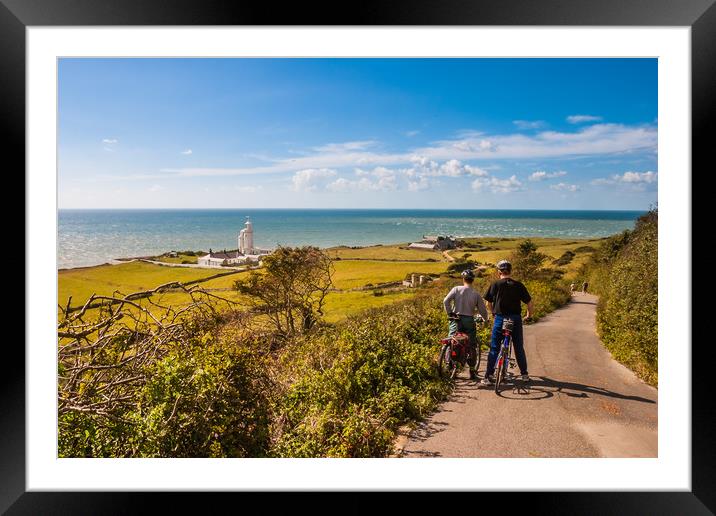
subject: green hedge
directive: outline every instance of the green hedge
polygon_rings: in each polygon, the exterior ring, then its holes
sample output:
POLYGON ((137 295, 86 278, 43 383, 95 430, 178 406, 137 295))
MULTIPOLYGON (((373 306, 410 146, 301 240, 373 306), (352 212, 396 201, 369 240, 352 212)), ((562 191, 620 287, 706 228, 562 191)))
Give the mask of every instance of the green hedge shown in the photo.
POLYGON ((437 297, 433 293, 385 307, 371 310, 334 328, 326 328, 318 334, 295 343, 291 350, 284 354, 282 366, 285 387, 276 398, 273 455, 285 457, 358 457, 385 456, 391 452, 395 430, 403 422, 425 416, 449 390, 449 385, 437 376, 435 366, 440 340, 447 333, 445 316, 437 297))
POLYGON ((638 220, 633 231, 624 233, 606 240, 582 272, 589 282, 591 290, 600 296, 597 312, 597 327, 602 341, 616 359, 629 367, 644 380, 653 385, 658 384, 658 212, 653 210, 638 220))
POLYGON ((264 456, 268 447, 269 427, 268 396, 270 389, 262 356, 246 349, 235 348, 216 341, 216 334, 202 330, 196 332, 196 338, 175 346, 163 357, 148 366, 145 377, 132 392, 132 406, 110 418, 88 413, 69 412, 59 416, 59 457, 249 457, 264 456))

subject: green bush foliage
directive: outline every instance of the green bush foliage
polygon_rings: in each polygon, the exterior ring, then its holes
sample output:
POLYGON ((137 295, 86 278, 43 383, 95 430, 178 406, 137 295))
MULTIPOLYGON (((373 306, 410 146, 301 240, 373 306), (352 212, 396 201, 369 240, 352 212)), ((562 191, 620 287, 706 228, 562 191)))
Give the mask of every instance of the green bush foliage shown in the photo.
POLYGON ((562 266, 567 265, 571 263, 576 254, 570 250, 564 252, 561 256, 552 262, 553 265, 562 266))
MULTIPOLYGON (((447 291, 461 281, 443 277, 423 287, 409 300, 373 309, 335 325, 320 323, 273 347, 277 334, 270 331, 264 313, 245 319, 221 316, 181 320, 181 334, 171 341, 162 330, 155 333, 157 355, 138 371, 138 379, 122 386, 121 395, 128 397, 110 414, 79 410, 63 411, 59 417, 59 452, 61 457, 382 457, 391 453, 396 431, 403 423, 427 416, 450 390, 452 385, 439 377, 435 368, 440 339, 449 332, 442 302, 447 291)), ((569 300, 569 292, 553 277, 546 275, 526 282, 535 302, 535 317, 540 317, 569 300)), ((106 358, 106 363, 117 363, 138 333, 133 331, 111 341, 101 352, 114 355, 106 358)), ((476 278, 474 288, 483 293, 494 278, 476 278)), ((490 328, 480 328, 478 335, 483 348, 489 344, 490 328)), ((99 391, 88 394, 84 408, 103 395, 99 391)), ((60 376, 65 379, 69 373, 60 366, 60 376)), ((140 329, 149 331, 150 321, 140 329)), ((152 344, 141 349, 154 350, 152 344)))
POLYGON ((471 269, 475 269, 479 265, 476 261, 472 260, 466 260, 459 258, 449 264, 447 268, 448 273, 460 273, 465 270, 471 269))
POLYGON ((274 454, 283 457, 359 457, 384 456, 391 451, 394 433, 400 423, 426 415, 449 390, 449 385, 437 376, 435 365, 439 338, 446 335, 447 327, 443 310, 436 294, 429 294, 382 308, 371 310, 334 328, 325 328, 313 336, 296 342, 291 351, 283 356, 283 367, 286 377, 285 388, 277 398, 274 454))
MULTIPOLYGON (((217 340, 217 326, 196 325, 187 332, 181 344, 176 343, 164 354, 145 368, 142 375, 125 394, 130 402, 110 413, 66 412, 59 415, 59 457, 244 457, 264 455, 267 448, 269 427, 267 395, 270 391, 261 356, 247 348, 231 347, 217 340)), ((119 340, 114 344, 120 349, 126 345, 119 340)))
POLYGON ((598 331, 603 342, 615 358, 629 367, 643 379, 654 386, 658 383, 658 213, 655 208, 638 220, 633 231, 628 231, 605 240, 580 273, 589 282, 591 290, 600 296, 597 312, 598 331))
MULTIPOLYGON (((533 320, 536 321, 558 308, 567 303, 571 297, 568 286, 559 281, 529 280, 525 280, 525 284, 533 300, 534 306, 534 312, 532 315, 533 320)), ((523 304, 523 315, 527 312, 523 304)))
POLYGON ((550 256, 537 251, 538 247, 535 243, 528 239, 520 243, 513 253, 510 256, 509 260, 512 264, 512 269, 516 278, 523 280, 534 278, 544 263, 550 256))
POLYGON ((589 246, 581 246, 574 249, 574 253, 592 253, 596 251, 595 247, 589 246))

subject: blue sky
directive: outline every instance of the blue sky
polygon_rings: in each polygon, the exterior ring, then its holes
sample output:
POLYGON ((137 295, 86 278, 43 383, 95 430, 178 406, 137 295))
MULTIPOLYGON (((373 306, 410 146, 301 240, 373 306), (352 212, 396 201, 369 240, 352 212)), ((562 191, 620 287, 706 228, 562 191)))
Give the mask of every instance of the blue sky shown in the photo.
POLYGON ((61 59, 59 65, 59 208, 302 208, 646 209, 657 200, 657 59, 61 59))

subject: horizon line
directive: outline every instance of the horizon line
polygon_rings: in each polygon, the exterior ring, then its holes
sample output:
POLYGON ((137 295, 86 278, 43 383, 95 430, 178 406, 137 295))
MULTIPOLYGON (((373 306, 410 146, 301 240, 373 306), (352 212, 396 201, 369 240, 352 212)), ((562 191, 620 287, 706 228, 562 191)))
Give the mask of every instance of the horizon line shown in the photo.
POLYGON ((137 211, 141 210, 164 211, 176 210, 189 211, 205 210, 209 211, 230 210, 240 211, 241 210, 301 210, 362 211, 404 211, 408 210, 415 211, 545 211, 564 212, 583 211, 624 212, 629 211, 638 212, 642 211, 647 212, 650 208, 609 209, 591 208, 558 209, 550 208, 307 208, 303 207, 295 208, 268 207, 256 208, 217 207, 183 208, 111 208, 76 208, 57 208, 57 211, 69 210, 106 211, 137 211))

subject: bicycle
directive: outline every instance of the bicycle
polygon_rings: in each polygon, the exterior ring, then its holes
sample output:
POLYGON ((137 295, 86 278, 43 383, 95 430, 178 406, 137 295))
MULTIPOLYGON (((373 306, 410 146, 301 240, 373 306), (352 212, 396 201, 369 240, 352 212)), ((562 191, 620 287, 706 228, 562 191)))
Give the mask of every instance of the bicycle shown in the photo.
POLYGON ((512 370, 515 366, 515 361, 512 357, 512 334, 514 323, 511 319, 504 319, 502 324, 503 342, 496 361, 495 388, 495 393, 499 395, 500 391, 499 389, 501 383, 505 378, 508 368, 512 370))
MULTIPOLYGON (((458 331, 451 336, 440 340, 441 347, 438 362, 438 371, 441 377, 446 378, 454 379, 459 371, 466 365, 469 351, 469 335, 464 332, 458 331)), ((481 358, 479 341, 476 346, 476 360, 475 371, 479 368, 481 358)), ((483 322, 482 317, 478 314, 474 318, 477 324, 483 322)), ((449 320, 455 321, 459 321, 459 317, 449 317, 449 320)))

